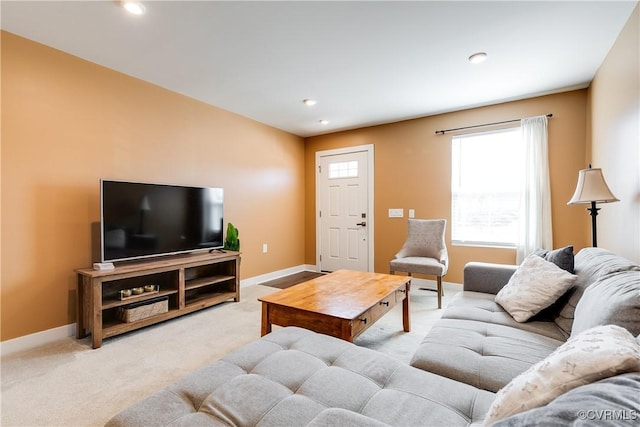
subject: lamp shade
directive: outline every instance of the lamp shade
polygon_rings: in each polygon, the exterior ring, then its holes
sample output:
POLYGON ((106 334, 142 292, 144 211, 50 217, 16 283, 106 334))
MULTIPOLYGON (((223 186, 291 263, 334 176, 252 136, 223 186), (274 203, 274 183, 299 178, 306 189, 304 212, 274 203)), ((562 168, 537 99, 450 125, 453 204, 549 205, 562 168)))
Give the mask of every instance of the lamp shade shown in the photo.
POLYGON ((147 195, 145 195, 141 198, 140 203, 139 210, 142 211, 150 211, 151 209, 149 198, 147 195))
POLYGON ((587 204, 592 202, 601 203, 606 203, 620 201, 612 193, 607 184, 600 168, 590 168, 581 170, 580 170, 576 189, 574 195, 568 203, 568 205, 579 204, 587 204))

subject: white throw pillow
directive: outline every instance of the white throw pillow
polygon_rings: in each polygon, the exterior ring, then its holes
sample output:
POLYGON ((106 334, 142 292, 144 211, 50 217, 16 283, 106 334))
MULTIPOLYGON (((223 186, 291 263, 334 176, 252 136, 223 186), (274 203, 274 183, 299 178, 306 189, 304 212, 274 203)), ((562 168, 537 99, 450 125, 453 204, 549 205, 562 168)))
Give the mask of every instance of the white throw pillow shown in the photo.
POLYGON ((553 263, 545 260, 538 255, 532 254, 527 257, 513 274, 507 284, 496 294, 495 301, 501 306, 518 322, 524 322, 545 308, 551 305, 573 285, 577 276, 570 273, 560 268, 553 263))
POLYGON ((562 394, 574 388, 626 372, 640 371, 640 346, 633 335, 624 328, 612 324, 591 328, 570 339, 543 360, 537 363, 499 390, 484 422, 485 426, 512 415, 547 404, 562 394))

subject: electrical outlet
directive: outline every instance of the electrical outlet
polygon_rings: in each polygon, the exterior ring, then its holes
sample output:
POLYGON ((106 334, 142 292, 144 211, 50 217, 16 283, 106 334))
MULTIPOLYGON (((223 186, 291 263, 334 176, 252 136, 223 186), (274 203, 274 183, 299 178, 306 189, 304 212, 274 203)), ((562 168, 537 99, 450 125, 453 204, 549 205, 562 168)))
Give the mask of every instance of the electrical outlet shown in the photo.
POLYGON ((402 218, 404 215, 404 209, 389 209, 388 213, 388 217, 391 218, 402 218))
POLYGON ((268 251, 268 245, 267 243, 263 243, 262 247, 262 251, 263 253, 267 253, 268 251))
POLYGON ((415 210, 413 209, 409 209, 408 213, 408 217, 411 218, 415 218, 415 210))

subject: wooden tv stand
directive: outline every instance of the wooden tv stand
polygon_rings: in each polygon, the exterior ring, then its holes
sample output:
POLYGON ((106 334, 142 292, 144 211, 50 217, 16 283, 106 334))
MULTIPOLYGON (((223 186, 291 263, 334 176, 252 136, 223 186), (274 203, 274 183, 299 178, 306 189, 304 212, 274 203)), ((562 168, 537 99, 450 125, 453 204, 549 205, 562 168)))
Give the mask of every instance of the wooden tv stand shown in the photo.
POLYGON ((112 270, 99 271, 88 268, 75 270, 77 277, 77 328, 76 335, 78 340, 92 334, 92 348, 101 348, 103 339, 131 331, 199 310, 230 300, 240 301, 239 280, 240 252, 226 252, 202 253, 177 256, 169 256, 152 260, 121 263, 112 270), (119 308, 127 307, 131 304, 154 300, 159 297, 168 299, 168 311, 137 320, 126 322, 118 319, 117 313, 119 308), (153 285, 159 290, 152 292, 146 292, 121 300, 120 291, 144 286, 153 285))

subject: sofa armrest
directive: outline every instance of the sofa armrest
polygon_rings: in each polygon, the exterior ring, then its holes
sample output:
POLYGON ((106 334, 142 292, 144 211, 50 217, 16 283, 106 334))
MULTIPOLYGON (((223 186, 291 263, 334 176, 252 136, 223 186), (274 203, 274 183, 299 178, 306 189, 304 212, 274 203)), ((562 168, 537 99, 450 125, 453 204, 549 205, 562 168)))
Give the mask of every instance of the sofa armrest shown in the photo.
POLYGON ((516 270, 518 266, 516 265, 499 264, 480 262, 469 262, 464 266, 463 285, 463 290, 495 294, 507 283, 512 275, 516 270))

